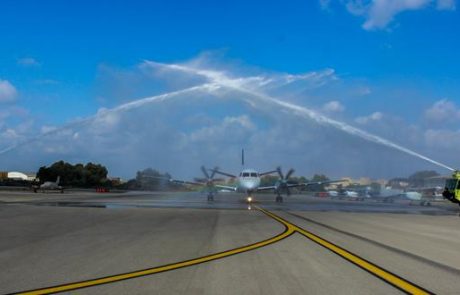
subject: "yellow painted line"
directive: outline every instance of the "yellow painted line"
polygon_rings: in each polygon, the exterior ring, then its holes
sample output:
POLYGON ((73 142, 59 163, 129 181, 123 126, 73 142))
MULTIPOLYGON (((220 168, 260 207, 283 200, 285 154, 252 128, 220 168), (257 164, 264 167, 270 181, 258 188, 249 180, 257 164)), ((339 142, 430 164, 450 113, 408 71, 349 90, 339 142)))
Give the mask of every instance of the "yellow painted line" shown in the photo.
POLYGON ((47 294, 56 293, 84 288, 126 280, 173 270, 203 263, 219 259, 249 251, 275 243, 284 239, 297 232, 318 244, 328 249, 343 258, 358 266, 384 281, 409 294, 432 294, 432 293, 370 262, 318 236, 266 210, 256 206, 255 208, 284 225, 285 229, 282 233, 263 241, 198 258, 142 270, 73 283, 21 292, 14 294, 47 294))
POLYGON ((50 287, 15 293, 16 294, 49 294, 67 291, 89 287, 116 282, 119 281, 126 280, 173 270, 211 261, 253 250, 275 243, 292 235, 295 231, 294 227, 283 223, 285 226, 285 230, 281 233, 269 239, 252 244, 217 253, 198 258, 151 268, 127 273, 114 275, 100 278, 50 287))
POLYGON ((318 244, 328 249, 343 258, 358 266, 377 277, 387 282, 405 292, 411 294, 434 294, 422 288, 368 261, 314 234, 289 222, 286 220, 268 211, 261 208, 256 208, 269 216, 285 225, 289 229, 293 228, 297 232, 318 244))

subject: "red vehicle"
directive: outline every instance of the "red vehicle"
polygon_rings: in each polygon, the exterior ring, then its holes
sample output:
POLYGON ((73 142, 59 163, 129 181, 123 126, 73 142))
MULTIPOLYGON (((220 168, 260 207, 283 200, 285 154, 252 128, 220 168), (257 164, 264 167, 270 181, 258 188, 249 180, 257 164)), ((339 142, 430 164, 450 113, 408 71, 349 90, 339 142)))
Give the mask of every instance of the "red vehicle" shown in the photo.
POLYGON ((316 196, 319 197, 323 198, 328 197, 328 192, 318 192, 317 191, 316 196))

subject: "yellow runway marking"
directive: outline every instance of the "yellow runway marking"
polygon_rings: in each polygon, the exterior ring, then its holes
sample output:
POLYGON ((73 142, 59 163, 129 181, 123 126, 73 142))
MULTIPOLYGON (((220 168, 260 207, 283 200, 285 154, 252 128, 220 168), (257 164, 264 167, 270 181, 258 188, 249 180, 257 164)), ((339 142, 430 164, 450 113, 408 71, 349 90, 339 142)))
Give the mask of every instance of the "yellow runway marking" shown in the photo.
POLYGON ((261 208, 256 208, 280 222, 290 229, 292 229, 316 243, 324 247, 372 274, 403 291, 410 294, 434 294, 386 270, 332 243, 304 229, 297 226, 270 212, 261 208))
POLYGON ((227 251, 221 252, 198 258, 175 263, 127 273, 115 275, 89 280, 45 288, 15 293, 18 294, 49 294, 67 291, 89 287, 126 280, 173 270, 199 264, 241 253, 249 251, 275 243, 291 235, 295 232, 293 228, 286 226, 285 230, 281 233, 273 237, 263 241, 233 249, 227 251))
POLYGON ((263 241, 198 258, 170 264, 122 274, 115 275, 89 280, 45 288, 15 293, 18 294, 47 294, 56 293, 84 288, 126 280, 173 270, 203 263, 219 259, 249 251, 275 243, 284 239, 297 232, 311 240, 370 273, 399 289, 410 294, 432 294, 432 293, 358 256, 316 235, 291 223, 284 219, 262 208, 256 207, 257 209, 285 226, 285 230, 281 233, 273 237, 263 241))

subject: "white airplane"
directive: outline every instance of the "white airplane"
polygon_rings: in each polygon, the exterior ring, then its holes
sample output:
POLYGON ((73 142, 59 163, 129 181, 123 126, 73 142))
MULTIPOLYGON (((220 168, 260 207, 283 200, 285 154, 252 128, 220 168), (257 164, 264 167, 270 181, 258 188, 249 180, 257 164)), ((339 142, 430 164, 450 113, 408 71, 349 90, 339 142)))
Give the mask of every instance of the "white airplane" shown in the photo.
POLYGON ((43 191, 47 190, 59 190, 62 194, 63 192, 63 187, 59 185, 60 181, 60 176, 58 176, 56 181, 55 182, 49 181, 45 182, 42 184, 38 186, 34 186, 33 189, 36 194, 39 189, 43 191))
MULTIPOLYGON (((288 180, 290 176, 294 173, 294 169, 290 169, 286 175, 283 174, 279 166, 276 170, 260 173, 254 169, 244 169, 237 175, 232 174, 221 171, 217 168, 211 169, 211 175, 209 175, 204 167, 201 167, 202 172, 206 177, 205 181, 196 181, 194 182, 170 179, 170 181, 176 183, 198 185, 205 185, 208 189, 208 201, 212 201, 217 188, 246 194, 246 199, 248 203, 252 202, 254 198, 253 194, 260 191, 274 190, 276 197, 276 202, 283 202, 283 198, 280 194, 284 191, 290 196, 290 188, 303 186, 323 184, 327 183, 340 182, 341 180, 317 182, 295 183, 289 183, 288 180), (281 178, 273 185, 269 186, 260 186, 261 180, 261 176, 271 174, 277 172, 281 178), (218 174, 237 179, 235 186, 216 184, 214 183, 215 179, 214 178, 215 174, 218 174)), ((244 150, 242 150, 242 164, 244 167, 244 150)))
POLYGON ((347 199, 353 200, 362 201, 366 198, 367 198, 367 195, 361 195, 357 192, 355 191, 345 190, 341 190, 340 192, 332 190, 333 191, 328 191, 328 195, 332 198, 347 199))
POLYGON ((420 202, 418 203, 422 206, 426 205, 429 206, 431 205, 430 199, 424 198, 422 194, 418 192, 414 191, 408 191, 404 192, 403 190, 397 189, 387 188, 385 188, 380 191, 380 194, 375 198, 383 198, 383 202, 394 202, 395 199, 404 199, 409 200, 411 205, 414 202, 420 202))
POLYGON ((358 197, 359 196, 357 192, 353 191, 346 190, 344 193, 344 195, 346 198, 357 199, 358 197))

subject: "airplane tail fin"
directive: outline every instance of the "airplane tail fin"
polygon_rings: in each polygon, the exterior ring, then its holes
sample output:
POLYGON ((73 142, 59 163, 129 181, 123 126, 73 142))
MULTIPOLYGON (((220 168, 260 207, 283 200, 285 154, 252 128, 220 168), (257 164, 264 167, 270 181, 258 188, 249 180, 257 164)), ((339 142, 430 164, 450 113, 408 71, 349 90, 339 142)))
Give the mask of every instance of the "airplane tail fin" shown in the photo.
POLYGON ((60 181, 60 176, 58 176, 56 182, 57 185, 59 185, 60 181))
POLYGON ((241 163, 244 168, 245 163, 244 165, 244 149, 242 149, 241 159, 241 163))

